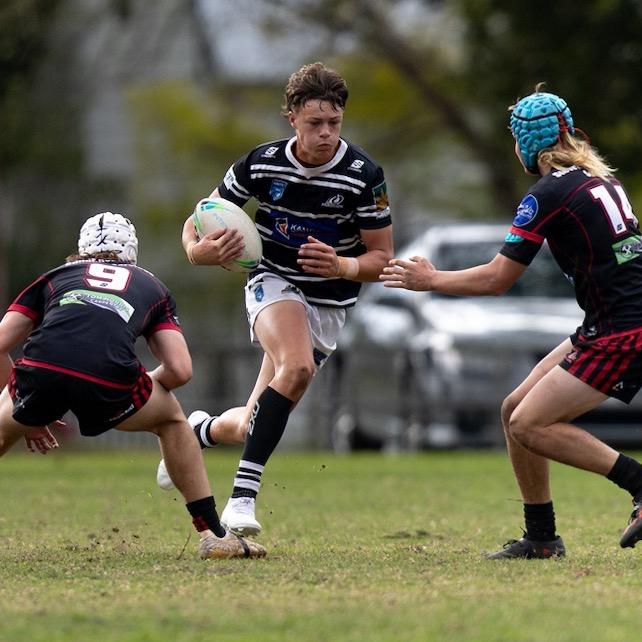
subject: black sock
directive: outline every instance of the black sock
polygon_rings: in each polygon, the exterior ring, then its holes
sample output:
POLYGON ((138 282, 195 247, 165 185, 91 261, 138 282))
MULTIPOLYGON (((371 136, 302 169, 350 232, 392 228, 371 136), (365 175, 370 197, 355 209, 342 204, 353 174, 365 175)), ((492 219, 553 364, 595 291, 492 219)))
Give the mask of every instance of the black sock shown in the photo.
POLYGON ((636 502, 642 499, 642 465, 634 459, 620 453, 610 472, 605 476, 610 480, 620 487, 628 491, 634 498, 636 502))
POLYGON ((186 504, 186 507, 192 517, 192 521, 195 527, 198 532, 209 529, 213 531, 216 536, 222 537, 227 533, 220 523, 218 515, 216 511, 215 504, 213 496, 209 496, 186 504))
POLYGON ((198 441, 201 448, 202 449, 213 447, 218 444, 211 437, 209 428, 211 424, 217 416, 213 416, 208 418, 193 428, 193 431, 198 441))
POLYGON ((235 479, 231 497, 236 498, 245 496, 256 497, 259 489, 264 466, 279 442, 284 432, 293 402, 272 388, 268 386, 258 398, 250 420, 244 448, 235 479))
POLYGON ((553 501, 542 504, 524 504, 524 513, 526 529, 526 535, 530 540, 539 541, 553 541, 556 537, 556 533, 555 516, 553 508, 553 501))

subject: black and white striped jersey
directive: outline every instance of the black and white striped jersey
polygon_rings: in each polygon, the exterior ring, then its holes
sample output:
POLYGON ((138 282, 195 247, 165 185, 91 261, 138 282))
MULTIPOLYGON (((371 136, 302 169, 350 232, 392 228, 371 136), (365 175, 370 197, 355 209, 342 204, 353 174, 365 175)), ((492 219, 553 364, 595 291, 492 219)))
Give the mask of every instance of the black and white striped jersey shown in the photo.
POLYGON ((250 275, 250 280, 262 272, 274 272, 299 287, 311 304, 319 306, 349 307, 355 304, 361 284, 353 281, 307 274, 297 264, 298 250, 310 235, 333 247, 339 256, 356 257, 367 251, 360 237, 360 230, 383 228, 391 224, 386 185, 382 168, 361 148, 342 139, 334 158, 322 166, 306 167, 297 160, 292 149, 295 137, 259 145, 231 166, 218 188, 220 196, 241 206, 253 197, 258 203, 255 222, 263 243, 263 257, 256 271, 250 275))

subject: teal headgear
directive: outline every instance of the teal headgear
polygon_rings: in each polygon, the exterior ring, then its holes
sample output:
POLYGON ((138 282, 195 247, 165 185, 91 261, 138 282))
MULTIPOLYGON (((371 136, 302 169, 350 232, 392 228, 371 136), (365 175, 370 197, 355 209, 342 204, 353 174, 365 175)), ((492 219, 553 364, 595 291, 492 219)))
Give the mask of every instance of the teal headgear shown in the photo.
POLYGON ((573 119, 569 108, 563 99, 553 94, 544 92, 536 92, 518 101, 512 110, 510 117, 510 129, 517 142, 523 160, 526 167, 530 172, 539 173, 537 162, 538 153, 544 149, 553 145, 558 142, 561 132, 574 133, 573 119))

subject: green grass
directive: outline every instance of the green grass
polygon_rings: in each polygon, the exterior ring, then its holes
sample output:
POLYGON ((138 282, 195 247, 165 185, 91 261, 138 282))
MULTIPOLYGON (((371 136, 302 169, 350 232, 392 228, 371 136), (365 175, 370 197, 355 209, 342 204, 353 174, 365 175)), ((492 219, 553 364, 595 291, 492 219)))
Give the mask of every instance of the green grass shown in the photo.
MULTIPOLYGON (((0 640, 25 642, 81 640, 116 641, 315 641, 394 642, 443 640, 605 642, 638 638, 642 550, 621 550, 617 543, 631 507, 627 495, 599 477, 561 466, 552 467, 559 530, 566 542, 569 556, 564 560, 489 562, 481 554, 520 534, 522 506, 504 453, 437 453, 391 457, 373 455, 338 457, 328 454, 278 453, 267 468, 257 514, 265 529, 259 539, 270 551, 267 560, 200 561, 195 555, 196 538, 179 495, 158 490, 153 479, 158 455, 145 451, 89 453, 59 451, 46 457, 11 453, 0 462, 0 640)), ((227 497, 239 452, 231 450, 207 452, 206 461, 221 507, 227 497)))

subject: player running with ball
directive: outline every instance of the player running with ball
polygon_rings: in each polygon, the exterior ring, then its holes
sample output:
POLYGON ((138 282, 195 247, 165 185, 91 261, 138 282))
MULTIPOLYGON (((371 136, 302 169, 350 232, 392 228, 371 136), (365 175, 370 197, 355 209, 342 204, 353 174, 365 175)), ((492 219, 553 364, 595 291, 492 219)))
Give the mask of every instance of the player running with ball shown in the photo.
POLYGON ((642 385, 642 236, 625 191, 609 167, 585 139, 575 137, 571 113, 563 98, 538 90, 534 93, 524 98, 511 108, 510 127, 515 140, 515 153, 527 173, 541 176, 518 206, 512 227, 496 257, 490 263, 458 271, 441 271, 423 258, 393 259, 380 277, 386 286, 418 290, 430 290, 453 295, 498 295, 507 291, 524 272, 546 239, 560 268, 574 285, 577 300, 586 314, 582 324, 573 335, 551 351, 503 402, 502 421, 511 462, 523 498, 526 531, 521 539, 511 541, 489 558, 543 558, 565 555, 565 544, 557 534, 549 478, 549 459, 605 476, 633 496, 634 511, 620 541, 621 547, 633 547, 642 537, 642 464, 618 452, 569 422, 611 397, 629 403, 642 385))
MULTIPOLYGON (((255 272, 251 273, 244 291, 252 341, 260 344, 265 354, 258 377, 245 407, 232 408, 217 418, 199 410, 188 417, 203 448, 220 442, 245 444, 230 498, 220 520, 230 529, 245 534, 258 533, 262 528, 255 515, 255 503, 265 465, 284 433, 289 414, 304 393, 317 370, 335 349, 337 337, 345 321, 347 309, 356 303, 361 282, 374 281, 393 254, 391 221, 383 170, 364 150, 340 137, 348 90, 344 79, 335 71, 317 62, 303 67, 290 77, 285 90, 284 114, 294 131, 294 137, 259 145, 233 165, 213 193, 241 206, 253 197, 257 200, 256 224, 263 242, 263 259, 255 272)), ((185 223, 182 240, 190 262, 200 265, 220 265, 241 254, 242 241, 232 229, 217 236, 209 235, 197 242, 191 216, 185 223)), ((172 488, 162 461, 157 476, 160 487, 172 488)))

